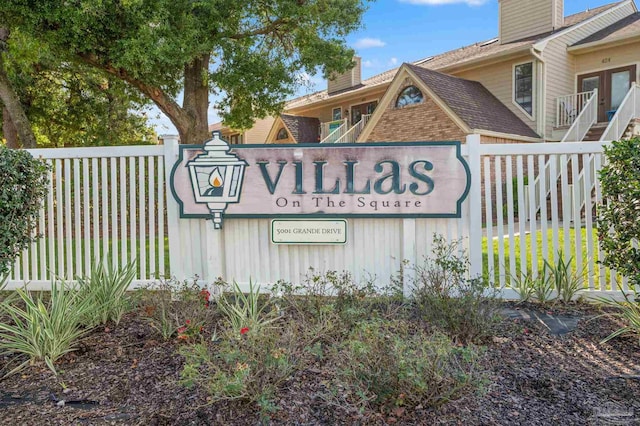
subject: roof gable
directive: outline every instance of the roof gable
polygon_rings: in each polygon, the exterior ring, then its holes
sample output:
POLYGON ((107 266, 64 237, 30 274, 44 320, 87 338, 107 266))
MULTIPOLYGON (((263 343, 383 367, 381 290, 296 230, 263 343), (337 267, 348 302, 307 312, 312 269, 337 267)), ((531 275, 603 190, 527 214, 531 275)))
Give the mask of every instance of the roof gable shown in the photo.
POLYGON ((471 129, 511 134, 534 138, 540 138, 540 136, 521 120, 480 83, 475 81, 466 80, 406 63, 407 68, 411 70, 428 87, 471 129))

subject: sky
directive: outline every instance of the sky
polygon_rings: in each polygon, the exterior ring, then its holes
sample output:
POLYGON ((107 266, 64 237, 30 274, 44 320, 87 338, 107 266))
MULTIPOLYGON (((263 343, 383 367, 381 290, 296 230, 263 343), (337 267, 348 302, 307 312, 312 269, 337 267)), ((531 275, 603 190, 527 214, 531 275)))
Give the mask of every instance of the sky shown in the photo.
MULTIPOLYGON (((411 62, 461 47, 497 37, 498 31, 498 0, 380 0, 369 3, 369 8, 362 18, 363 27, 349 36, 346 41, 362 59, 362 78, 365 79, 400 65, 404 62, 411 62)), ((615 0, 565 0, 565 16, 609 3, 615 0)), ((158 134, 178 134, 168 119, 154 108, 149 115, 158 134)), ((325 89, 326 84, 321 75, 309 76, 310 87, 299 90, 297 96, 325 89)), ((217 122, 219 118, 214 109, 210 106, 209 117, 209 124, 217 122)))

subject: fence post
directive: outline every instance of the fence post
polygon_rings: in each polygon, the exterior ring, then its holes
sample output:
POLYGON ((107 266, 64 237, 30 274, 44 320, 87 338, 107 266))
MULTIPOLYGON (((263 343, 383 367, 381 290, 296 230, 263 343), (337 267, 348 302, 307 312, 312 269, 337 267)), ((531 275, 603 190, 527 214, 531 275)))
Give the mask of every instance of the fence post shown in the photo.
POLYGON ((403 288, 403 294, 405 298, 409 298, 412 294, 412 288, 415 278, 415 266, 417 265, 416 252, 416 219, 410 219, 402 219, 402 251, 401 262, 406 262, 406 264, 401 264, 403 288))
POLYGON ((172 277, 176 277, 180 281, 185 279, 181 260, 180 245, 181 247, 179 224, 179 207, 171 192, 171 175, 174 164, 178 161, 179 150, 178 147, 179 143, 177 135, 162 135, 164 146, 165 178, 166 186, 166 194, 167 224, 169 244, 169 257, 170 273, 172 277))
POLYGON ((472 134, 467 136, 466 141, 468 152, 468 164, 469 162, 471 184, 468 203, 470 203, 469 210, 469 245, 470 277, 475 278, 482 276, 482 201, 481 178, 481 164, 480 147, 481 139, 480 135, 472 134))

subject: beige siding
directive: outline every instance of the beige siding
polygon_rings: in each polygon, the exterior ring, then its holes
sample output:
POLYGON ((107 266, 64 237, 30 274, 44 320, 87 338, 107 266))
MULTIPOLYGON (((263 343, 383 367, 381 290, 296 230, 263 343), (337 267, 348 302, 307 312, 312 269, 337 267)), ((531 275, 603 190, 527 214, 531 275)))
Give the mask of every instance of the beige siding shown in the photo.
POLYGON ((556 98, 576 92, 575 74, 576 64, 576 58, 567 51, 567 47, 635 12, 632 4, 628 3, 614 8, 602 16, 584 24, 573 30, 551 40, 544 50, 543 57, 545 61, 546 74, 545 78, 546 84, 546 107, 545 136, 550 138, 552 130, 556 117, 556 98))
POLYGON ((261 144, 266 143, 267 138, 275 120, 274 117, 267 117, 265 118, 256 120, 253 127, 244 133, 244 144, 261 144))
MULTIPOLYGON (((455 76, 469 80, 477 81, 481 83, 495 96, 524 122, 535 131, 536 129, 536 121, 527 116, 527 114, 513 102, 513 65, 530 61, 535 63, 533 56, 525 56, 515 59, 459 73, 454 73, 455 76)), ((534 86, 534 113, 538 101, 535 97, 536 90, 534 86)))
POLYGON ((310 109, 293 109, 286 112, 296 115, 311 117, 317 117, 321 123, 333 121, 333 117, 332 113, 334 108, 341 108, 342 112, 342 118, 345 118, 345 111, 350 110, 352 106, 373 101, 379 101, 382 97, 388 85, 383 85, 369 91, 365 94, 363 92, 356 97, 351 97, 347 99, 336 100, 334 103, 329 103, 322 106, 310 109))
POLYGON ((345 72, 346 73, 339 74, 333 79, 328 81, 328 93, 332 93, 358 85, 361 83, 361 60, 358 56, 354 58, 355 64, 354 68, 345 72))
POLYGON ((501 0, 499 5, 500 9, 500 37, 502 43, 506 43, 521 39, 530 36, 544 33, 552 30, 554 14, 556 13, 554 0, 501 0))
POLYGON ((561 28, 564 24, 564 1, 562 0, 555 0, 555 16, 554 27, 557 28, 561 28))
MULTIPOLYGON (((577 55, 574 60, 575 66, 575 72, 576 76, 581 74, 635 64, 639 65, 636 70, 640 73, 640 40, 636 42, 620 46, 613 47, 609 46, 598 50, 583 54, 577 55)), ((635 81, 639 81, 637 75, 635 81)))

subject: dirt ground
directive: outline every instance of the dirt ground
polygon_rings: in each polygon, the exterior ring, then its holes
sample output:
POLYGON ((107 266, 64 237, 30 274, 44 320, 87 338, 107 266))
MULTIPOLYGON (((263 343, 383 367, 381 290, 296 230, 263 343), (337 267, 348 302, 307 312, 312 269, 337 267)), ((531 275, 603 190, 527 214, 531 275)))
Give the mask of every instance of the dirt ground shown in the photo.
MULTIPOLYGON (((575 330, 560 336, 551 334, 539 321, 508 317, 503 318, 497 333, 486 346, 479 367, 485 374, 484 384, 478 392, 466 395, 437 409, 398 410, 394 416, 348 412, 342 407, 328 404, 323 381, 329 374, 321 364, 301 371, 286 384, 277 401, 280 410, 271 417, 271 424, 282 425, 396 424, 405 425, 640 425, 640 346, 637 338, 619 338, 602 345, 600 341, 619 326, 608 318, 597 317, 598 311, 589 305, 563 309, 563 315, 580 319, 575 330)), ((178 383, 183 360, 177 353, 178 341, 163 342, 138 313, 131 313, 114 329, 99 329, 83 340, 79 350, 65 357, 57 366, 61 374, 57 379, 47 368, 31 367, 0 382, 0 425, 260 425, 259 413, 252 407, 221 403, 210 404, 203 390, 187 389, 178 383)), ((10 367, 10 358, 0 356, 0 369, 10 367)), ((537 311, 542 308, 531 305, 524 308, 537 311)))

